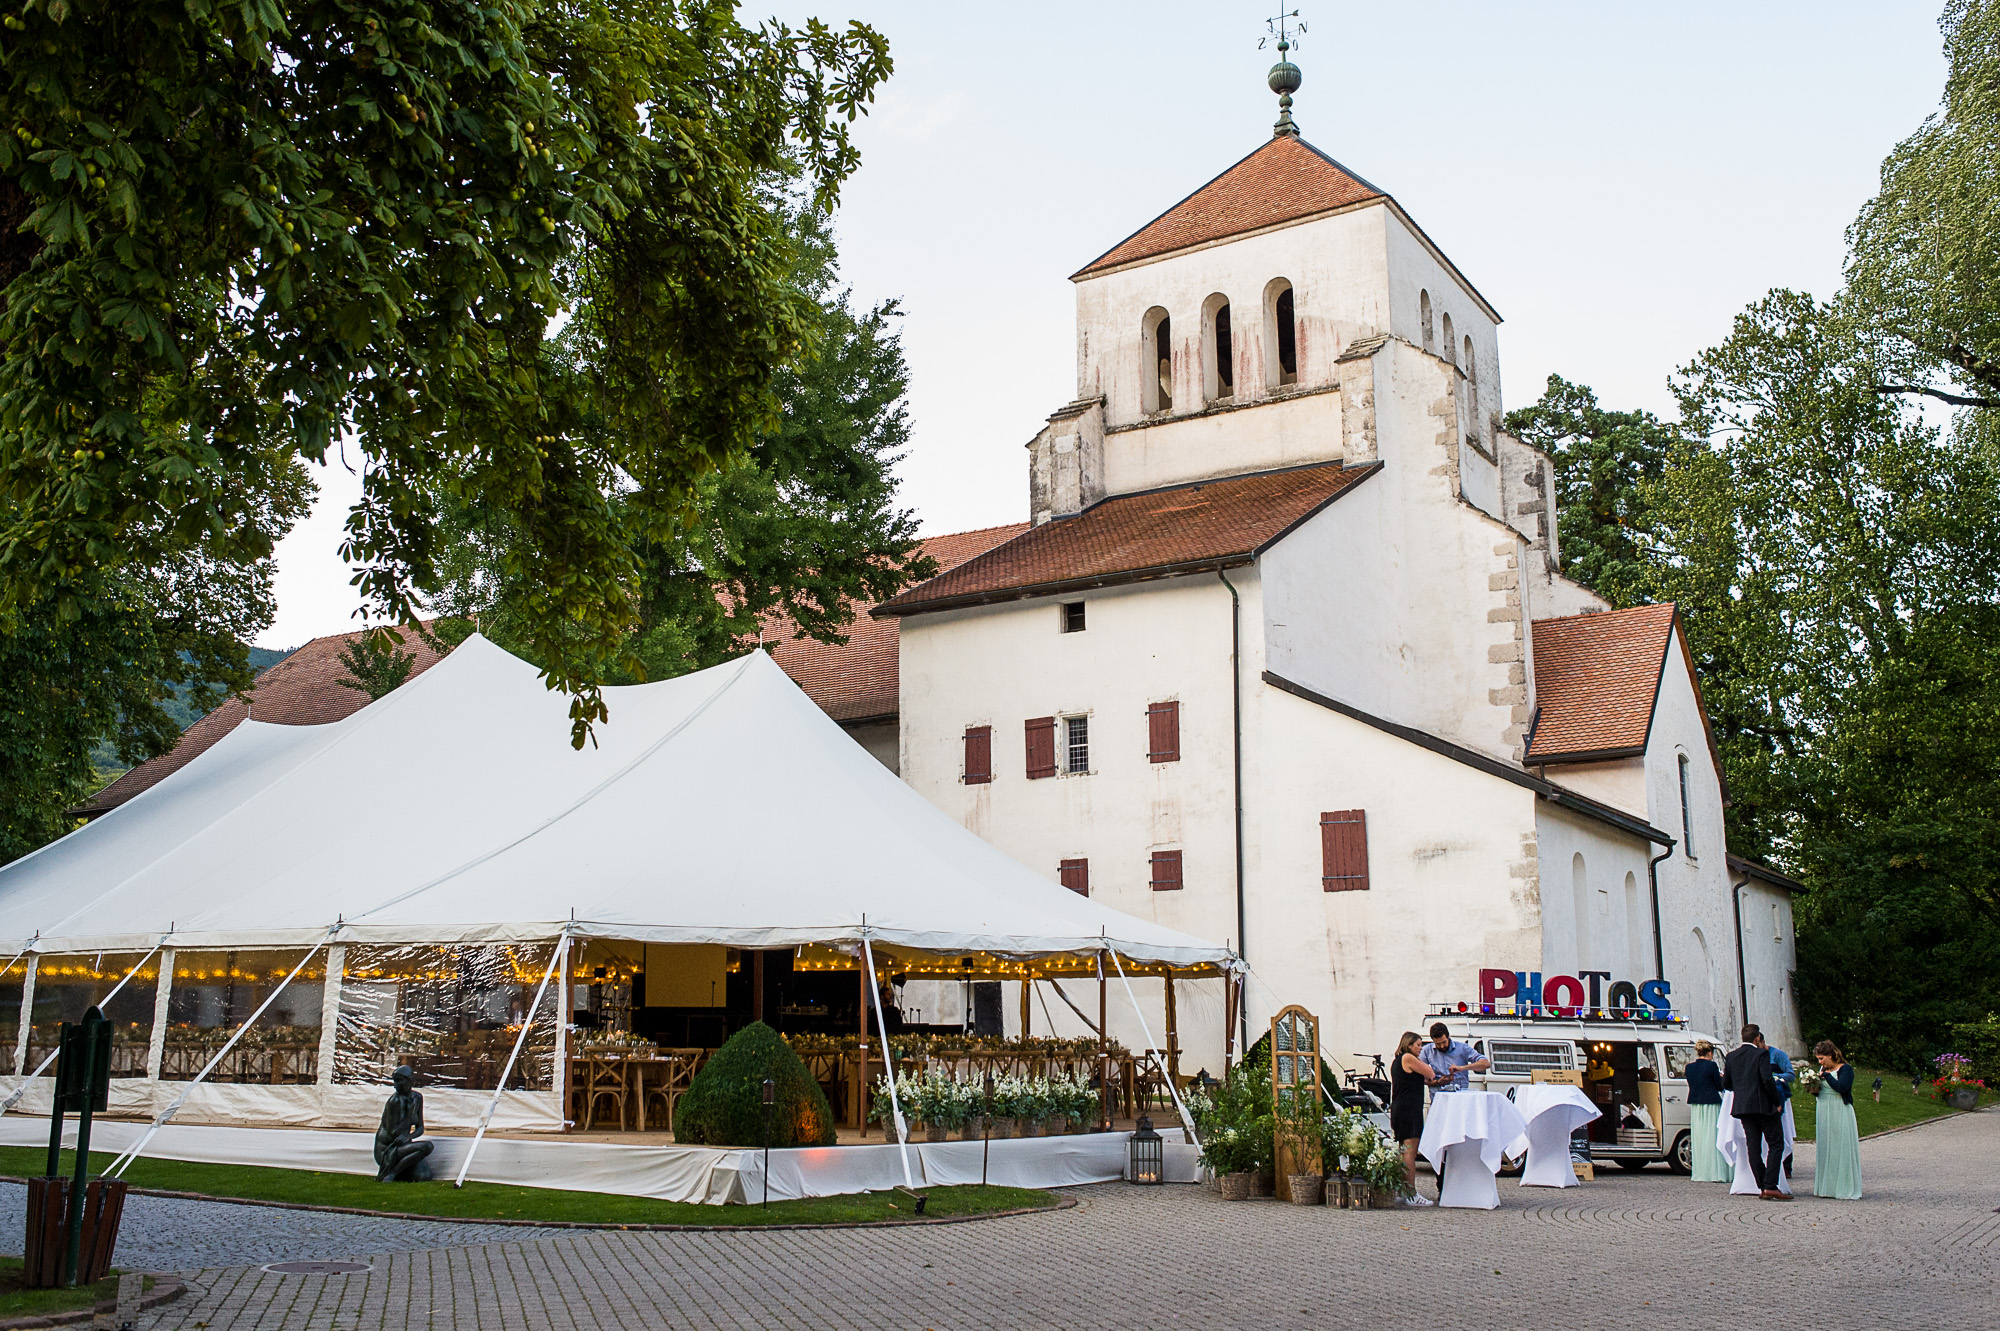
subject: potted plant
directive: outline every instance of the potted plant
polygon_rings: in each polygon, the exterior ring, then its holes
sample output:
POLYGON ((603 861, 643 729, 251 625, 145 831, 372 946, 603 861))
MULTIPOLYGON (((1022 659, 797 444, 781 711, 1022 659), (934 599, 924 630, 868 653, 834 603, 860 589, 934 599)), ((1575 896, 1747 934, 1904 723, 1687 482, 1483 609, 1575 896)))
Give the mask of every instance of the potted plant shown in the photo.
POLYGON ((1971 1059, 1957 1053, 1947 1053, 1938 1056, 1934 1062, 1939 1072, 1932 1082, 1939 1099, 1957 1109, 1969 1111, 1977 1108, 1979 1096, 1984 1089, 1984 1082, 1972 1076, 1971 1059))
POLYGON ((1282 1154, 1293 1166, 1286 1179, 1289 1199, 1299 1205, 1321 1205, 1324 1175, 1321 1164, 1323 1149, 1323 1118, 1316 1103, 1309 1102, 1303 1093, 1295 1093, 1278 1105, 1273 1117, 1274 1155, 1282 1154))
POLYGON ((1201 1161, 1219 1180, 1222 1199, 1226 1201, 1248 1200, 1252 1194, 1252 1182, 1257 1163, 1255 1144, 1250 1134, 1237 1125, 1220 1124, 1208 1131, 1203 1141, 1201 1161))

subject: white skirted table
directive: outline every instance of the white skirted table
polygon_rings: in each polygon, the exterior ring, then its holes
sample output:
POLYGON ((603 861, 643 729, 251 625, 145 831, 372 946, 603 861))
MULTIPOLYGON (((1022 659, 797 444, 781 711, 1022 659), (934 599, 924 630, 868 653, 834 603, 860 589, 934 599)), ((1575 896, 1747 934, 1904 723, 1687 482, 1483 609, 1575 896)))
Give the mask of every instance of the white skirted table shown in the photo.
MULTIPOLYGON (((1718 1121, 1717 1148, 1734 1172, 1730 1189, 1732 1194, 1757 1196, 1760 1191, 1750 1160, 1747 1137, 1741 1120, 1732 1115, 1733 1091, 1724 1090, 1721 1111, 1718 1121)), ((1792 1104, 1787 1100, 1783 1113, 1783 1146, 1781 1161, 1793 1156, 1796 1131, 1792 1104)), ((1788 1195, 1792 1192, 1789 1176, 1780 1165, 1778 1189, 1788 1195)))
POLYGON ((1528 1126, 1517 1107, 1502 1094, 1467 1091, 1434 1094, 1418 1150, 1442 1176, 1439 1202, 1440 1206, 1491 1209, 1498 1206, 1496 1175, 1506 1147, 1524 1135, 1528 1126))
POLYGON ((1510 1156, 1526 1152, 1526 1163, 1520 1180, 1521 1186, 1569 1187, 1579 1185, 1571 1160, 1570 1142, 1573 1131, 1599 1118, 1601 1110, 1579 1087, 1556 1084, 1532 1084, 1515 1088, 1512 1101, 1527 1124, 1524 1134, 1506 1148, 1510 1156))

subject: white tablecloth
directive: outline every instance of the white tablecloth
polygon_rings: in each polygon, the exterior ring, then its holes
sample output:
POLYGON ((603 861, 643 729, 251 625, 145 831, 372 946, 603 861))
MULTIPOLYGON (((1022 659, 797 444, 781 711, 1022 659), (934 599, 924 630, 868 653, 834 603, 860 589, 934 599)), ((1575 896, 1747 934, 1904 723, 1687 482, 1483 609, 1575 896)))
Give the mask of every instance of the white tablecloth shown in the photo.
POLYGON ((1487 1092, 1465 1091, 1436 1094, 1432 1100, 1418 1150, 1444 1176, 1439 1205, 1491 1209, 1498 1205, 1496 1174, 1507 1146, 1525 1134, 1528 1124, 1516 1106, 1503 1095, 1487 1092))
MULTIPOLYGON (((1733 1091, 1724 1090, 1717 1134, 1717 1148, 1733 1169, 1732 1194, 1757 1195, 1760 1190, 1750 1163, 1747 1136, 1741 1120, 1732 1115, 1733 1091)), ((1792 1157, 1795 1143, 1795 1120, 1792 1106, 1788 1099, 1783 1110, 1783 1148, 1781 1159, 1792 1157)), ((1789 1176, 1780 1168, 1778 1189, 1789 1195, 1791 1191, 1789 1176)))
POLYGON ((1600 1109, 1579 1087, 1555 1084, 1532 1084, 1515 1088, 1513 1104, 1527 1123, 1526 1132, 1507 1147, 1507 1155, 1518 1156, 1526 1151, 1526 1164, 1520 1181, 1522 1186, 1570 1187, 1579 1184, 1571 1163, 1570 1140, 1572 1132, 1600 1116, 1600 1109))

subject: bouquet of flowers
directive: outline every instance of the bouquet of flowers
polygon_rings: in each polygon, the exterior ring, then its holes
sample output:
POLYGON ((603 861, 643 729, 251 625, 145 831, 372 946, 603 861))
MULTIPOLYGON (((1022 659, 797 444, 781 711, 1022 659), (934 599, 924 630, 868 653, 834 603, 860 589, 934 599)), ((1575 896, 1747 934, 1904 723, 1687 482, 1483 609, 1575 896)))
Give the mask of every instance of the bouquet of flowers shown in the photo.
POLYGON ((1816 1097, 1821 1089, 1824 1079, 1824 1071, 1816 1065, 1798 1064, 1795 1068, 1797 1079, 1797 1091, 1809 1096, 1816 1097))

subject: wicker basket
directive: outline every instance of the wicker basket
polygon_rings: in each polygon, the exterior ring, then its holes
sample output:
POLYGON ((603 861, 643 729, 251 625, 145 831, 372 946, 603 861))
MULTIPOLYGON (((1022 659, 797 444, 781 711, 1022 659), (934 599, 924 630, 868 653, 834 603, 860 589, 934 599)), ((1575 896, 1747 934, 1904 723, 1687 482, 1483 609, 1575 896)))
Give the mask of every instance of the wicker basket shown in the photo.
POLYGON ((1220 1188, 1221 1196, 1224 1201, 1240 1201, 1249 1200, 1253 1194, 1254 1175, 1247 1172, 1236 1172, 1222 1175, 1220 1179, 1220 1188))
POLYGON ((1318 1206, 1323 1204, 1324 1177, 1317 1173, 1300 1173, 1288 1175, 1288 1179, 1291 1201, 1296 1205, 1318 1206))

